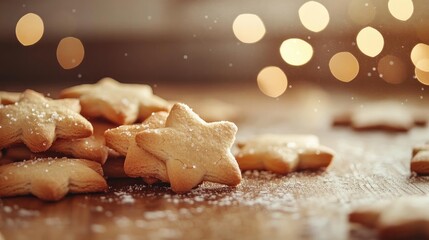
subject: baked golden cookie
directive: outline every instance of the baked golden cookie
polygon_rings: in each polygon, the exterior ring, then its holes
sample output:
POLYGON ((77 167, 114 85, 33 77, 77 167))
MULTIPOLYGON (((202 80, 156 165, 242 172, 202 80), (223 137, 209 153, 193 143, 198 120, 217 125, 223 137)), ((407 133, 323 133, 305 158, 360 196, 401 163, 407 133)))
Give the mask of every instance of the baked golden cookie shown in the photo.
POLYGON ((110 78, 104 78, 95 84, 85 84, 65 89, 60 93, 60 97, 65 98, 79 98, 82 108, 82 114, 90 118, 103 117, 119 125, 133 123, 138 119, 143 120, 149 116, 152 112, 165 111, 169 109, 170 105, 167 101, 153 94, 151 86, 140 84, 126 84, 120 83, 110 78))
POLYGON ((94 134, 91 136, 86 138, 72 139, 59 139, 55 140, 50 148, 44 152, 34 153, 29 150, 25 145, 18 145, 7 148, 5 156, 16 161, 20 161, 24 159, 29 159, 49 157, 70 157, 91 160, 104 164, 109 155, 109 154, 115 156, 112 150, 105 145, 104 132, 108 129, 112 128, 116 125, 109 124, 111 123, 97 121, 92 123, 94 130, 94 134))
POLYGON ((388 201, 383 201, 376 203, 372 203, 358 208, 352 211, 349 215, 349 221, 353 223, 358 223, 367 227, 376 229, 380 239, 429 239, 429 211, 426 210, 429 205, 429 196, 410 196, 388 201))
POLYGON ((136 135, 136 141, 138 146, 149 152, 166 163, 168 177, 173 191, 181 193, 189 191, 203 181, 207 181, 234 186, 238 185, 242 179, 241 172, 235 159, 230 150, 235 139, 237 128, 234 123, 225 121, 219 122, 207 123, 196 114, 185 104, 177 103, 173 106, 167 118, 164 128, 144 130, 136 135))
POLYGON ((375 130, 398 131, 407 131, 417 125, 426 125, 427 117, 420 114, 416 114, 412 109, 398 102, 390 100, 385 100, 387 101, 371 102, 348 110, 335 116, 333 122, 334 125, 350 125, 356 130, 375 130))
POLYGON ((32 194, 43 200, 52 201, 57 201, 64 197, 68 192, 73 193, 79 193, 98 192, 107 190, 107 184, 103 176, 102 168, 100 164, 92 161, 77 159, 58 158, 58 159, 47 158, 43 159, 39 159, 23 161, 0 166, 0 197, 7 197, 32 194))
POLYGON ((76 104, 71 104, 72 100, 60 101, 48 99, 44 97, 40 94, 31 90, 26 90, 22 95, 20 99, 16 104, 6 105, 0 108, 0 149, 4 148, 17 143, 23 143, 33 152, 40 152, 48 150, 56 138, 69 139, 88 137, 92 135, 93 129, 92 124, 73 109, 64 106, 64 102, 76 107, 76 104))
POLYGON ((282 174, 286 174, 296 170, 315 170, 328 167, 332 161, 334 155, 334 151, 327 147, 319 145, 319 141, 317 137, 313 135, 287 135, 265 134, 254 137, 244 142, 240 142, 237 144, 239 148, 236 158, 241 170, 269 170, 276 173, 282 174))
POLYGON ((126 156, 124 166, 124 170, 127 175, 131 177, 142 177, 146 183, 152 184, 158 180, 165 182, 169 182, 167 174, 166 167, 164 162, 145 150, 137 146, 135 139, 136 134, 147 129, 154 129, 164 127, 168 114, 167 112, 156 112, 146 119, 142 124, 126 125, 111 129, 105 132, 106 141, 107 145, 114 149, 124 156, 126 156))

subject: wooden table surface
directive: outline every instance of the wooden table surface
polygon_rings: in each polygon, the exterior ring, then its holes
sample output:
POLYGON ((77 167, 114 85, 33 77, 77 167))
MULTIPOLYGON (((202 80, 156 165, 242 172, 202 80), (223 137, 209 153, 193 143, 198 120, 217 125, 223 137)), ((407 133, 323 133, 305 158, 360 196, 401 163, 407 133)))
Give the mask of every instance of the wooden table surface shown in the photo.
POLYGON ((309 133, 319 135, 322 144, 333 148, 337 154, 332 165, 326 171, 314 172, 300 172, 282 176, 263 171, 249 171, 243 173, 244 181, 236 188, 206 183, 187 194, 180 195, 172 193, 167 186, 147 186, 137 179, 109 179, 110 189, 107 193, 99 194, 71 195, 58 202, 52 203, 42 201, 30 196, 0 199, 0 231, 5 239, 165 239, 372 239, 377 237, 373 231, 347 223, 347 214, 351 208, 362 203, 408 195, 421 195, 429 193, 429 177, 414 177, 408 170, 412 146, 429 140, 429 128, 417 127, 405 133, 367 132, 356 132, 346 127, 331 127, 332 111, 365 104, 368 99, 393 98, 411 107, 427 105, 427 100, 421 97, 422 93, 410 92, 369 96, 351 91, 347 92, 323 89, 310 85, 292 86, 280 99, 271 99, 261 94, 255 84, 250 86, 186 87, 157 86, 154 91, 164 98, 184 101, 191 105, 207 98, 217 98, 236 105, 240 108, 240 117, 236 122, 239 128, 237 139, 243 139, 261 133, 309 133))

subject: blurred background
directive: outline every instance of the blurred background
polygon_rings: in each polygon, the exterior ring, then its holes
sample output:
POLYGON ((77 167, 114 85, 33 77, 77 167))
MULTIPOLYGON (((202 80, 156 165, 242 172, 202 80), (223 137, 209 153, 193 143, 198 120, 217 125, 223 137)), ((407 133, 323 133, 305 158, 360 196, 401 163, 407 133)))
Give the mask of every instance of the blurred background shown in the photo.
POLYGON ((254 0, 217 1, 201 0, 130 0, 126 1, 108 0, 77 1, 55 0, 40 1, 0 1, 0 81, 4 90, 10 86, 47 85, 69 86, 81 83, 93 83, 106 76, 125 82, 134 82, 154 84, 172 83, 177 84, 254 84, 269 96, 276 97, 283 93, 282 88, 289 87, 303 80, 328 87, 345 88, 363 88, 373 91, 410 88, 420 91, 429 83, 429 28, 429 14, 427 0, 345 0, 341 1, 327 0, 314 1, 298 0, 272 0, 268 1, 254 0), (276 93, 264 89, 264 85, 280 87, 276 93))

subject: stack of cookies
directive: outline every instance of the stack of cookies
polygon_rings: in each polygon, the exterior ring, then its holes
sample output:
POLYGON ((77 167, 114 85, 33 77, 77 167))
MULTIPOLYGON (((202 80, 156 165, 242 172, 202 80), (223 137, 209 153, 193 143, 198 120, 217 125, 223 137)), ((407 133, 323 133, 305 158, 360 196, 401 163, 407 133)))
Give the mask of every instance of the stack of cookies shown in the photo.
POLYGON ((94 155, 98 155, 92 160, 104 161, 103 149, 96 146, 96 139, 93 135, 93 126, 88 120, 79 114, 80 110, 79 101, 74 99, 55 100, 46 98, 42 95, 31 90, 27 90, 19 96, 15 103, 8 104, 11 99, 3 100, 0 110, 0 147, 3 151, 2 162, 11 162, 0 167, 0 196, 12 196, 32 193, 42 199, 47 200, 56 200, 60 199, 69 192, 84 192, 103 191, 108 187, 102 175, 102 169, 100 163, 88 160, 94 155), (32 156, 55 155, 56 152, 67 155, 74 155, 80 158, 76 159, 61 158, 55 159, 46 157, 25 161, 14 162, 16 160, 24 160, 32 158, 32 156), (98 154, 88 154, 87 161, 79 157, 93 150, 98 154), (88 148, 79 149, 88 142, 88 148))
POLYGON ((230 151, 235 139, 237 128, 233 123, 224 121, 207 123, 191 110, 187 105, 179 103, 173 105, 158 96, 154 95, 150 86, 139 84, 123 84, 109 78, 104 78, 94 85, 87 84, 64 89, 60 94, 61 99, 51 99, 31 90, 19 93, 0 92, 0 147, 2 155, 0 162, 0 196, 12 196, 32 194, 42 199, 54 201, 63 198, 67 193, 96 192, 105 191, 108 187, 105 178, 107 173, 112 176, 142 177, 148 184, 160 181, 170 183, 174 192, 187 192, 204 181, 209 181, 234 186, 241 182, 241 173, 237 163, 230 151))

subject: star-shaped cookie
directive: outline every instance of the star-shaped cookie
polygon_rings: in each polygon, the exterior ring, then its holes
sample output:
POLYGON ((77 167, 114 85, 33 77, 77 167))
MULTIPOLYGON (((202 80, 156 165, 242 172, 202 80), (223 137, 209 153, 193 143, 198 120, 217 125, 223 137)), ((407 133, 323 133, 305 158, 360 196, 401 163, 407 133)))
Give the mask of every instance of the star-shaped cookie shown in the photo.
POLYGON ((0 197, 6 197, 32 194, 43 200, 52 201, 57 201, 64 197, 68 192, 75 193, 81 193, 105 191, 108 187, 106 181, 102 176, 103 172, 100 164, 95 162, 79 159, 73 159, 61 158, 57 159, 45 158, 12 163, 0 166, 0 197))
POLYGON ((417 125, 426 125, 427 117, 419 111, 414 111, 409 107, 405 106, 399 102, 391 100, 383 100, 385 101, 370 102, 343 112, 334 117, 333 121, 333 125, 340 126, 349 125, 356 130, 375 130, 398 131, 407 131, 417 125))
POLYGON ((133 123, 138 119, 143 120, 149 116, 152 112, 165 111, 169 109, 170 105, 167 101, 153 94, 151 86, 140 84, 126 84, 120 83, 110 78, 104 78, 95 84, 85 84, 65 89, 60 93, 60 97, 65 98, 79 98, 82 106, 82 114, 90 118, 103 117, 119 125, 133 123))
POLYGON ((147 129, 154 129, 164 127, 168 114, 167 112, 155 112, 141 124, 125 125, 105 131, 106 142, 108 146, 114 149, 124 156, 126 156, 123 168, 126 174, 131 177, 142 177, 147 183, 151 184, 159 180, 165 182, 169 182, 167 174, 166 167, 164 162, 145 150, 137 146, 135 139, 136 134, 147 129))
POLYGON ((56 138, 69 139, 88 137, 92 135, 93 128, 90 122, 89 122, 77 112, 77 105, 71 103, 73 100, 60 101, 48 99, 44 97, 40 94, 31 90, 26 90, 22 95, 20 99, 17 103, 0 107, 0 149, 4 148, 16 143, 23 143, 33 152, 40 152, 48 150, 56 138), (64 105, 65 102, 70 104, 71 108, 64 105))
POLYGON ((254 137, 244 142, 239 142, 237 145, 239 149, 236 158, 241 170, 269 170, 276 173, 282 174, 286 174, 296 170, 315 170, 328 167, 332 161, 334 155, 334 151, 327 147, 319 145, 319 141, 317 137, 313 135, 287 135, 265 134, 254 137))
POLYGON ((353 223, 358 223, 367 227, 376 229, 380 239, 429 239, 429 212, 426 210, 429 205, 429 196, 410 196, 388 201, 387 200, 362 206, 352 211, 349 215, 349 221, 353 223))
POLYGON ((241 180, 241 172, 235 159, 230 150, 235 139, 237 128, 234 123, 226 121, 207 123, 191 110, 187 105, 180 103, 173 104, 173 106, 167 118, 164 128, 144 130, 136 135, 136 141, 138 146, 149 152, 166 163, 168 177, 173 191, 181 193, 189 191, 203 181, 207 181, 234 186, 238 185, 241 180))
POLYGON ((46 151, 37 153, 33 153, 24 145, 13 146, 7 149, 6 152, 5 157, 18 161, 21 161, 25 159, 29 159, 49 157, 71 157, 85 159, 95 161, 101 164, 105 163, 109 155, 113 150, 109 149, 105 144, 104 133, 106 130, 117 126, 110 123, 98 121, 91 123, 95 133, 91 136, 86 138, 72 139, 59 139, 55 140, 50 148, 46 151))

